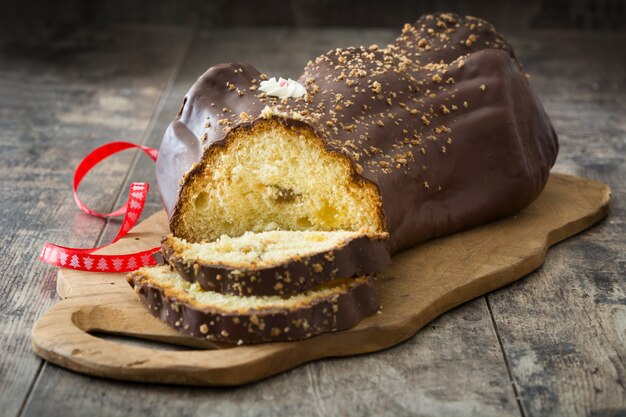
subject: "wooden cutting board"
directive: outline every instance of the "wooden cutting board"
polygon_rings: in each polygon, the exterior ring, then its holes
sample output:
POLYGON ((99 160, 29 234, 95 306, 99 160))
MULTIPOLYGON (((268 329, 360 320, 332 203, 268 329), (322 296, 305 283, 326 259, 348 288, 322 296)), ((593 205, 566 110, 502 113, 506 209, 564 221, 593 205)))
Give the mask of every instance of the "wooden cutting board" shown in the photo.
MULTIPOLYGON (((561 174, 552 174, 544 192, 533 204, 516 216, 423 244, 394 256, 392 264, 376 283, 383 308, 381 313, 364 320, 353 329, 319 336, 307 340, 243 346, 218 345, 180 335, 152 316, 140 303, 122 274, 94 273, 60 269, 56 287, 62 300, 42 316, 33 327, 33 347, 36 353, 50 362, 83 373, 125 380, 201 385, 236 385, 258 380, 310 361, 331 356, 355 355, 384 349, 404 341, 441 314, 467 301, 508 284, 528 274, 543 263, 548 247, 593 225, 607 214, 610 195, 610 188, 602 183, 561 174), (140 346, 99 337, 93 332, 117 334, 193 347, 184 351, 140 346)), ((168 232, 165 212, 160 212, 143 221, 125 237, 101 253, 121 253, 144 250, 158 245, 161 235, 168 232)))

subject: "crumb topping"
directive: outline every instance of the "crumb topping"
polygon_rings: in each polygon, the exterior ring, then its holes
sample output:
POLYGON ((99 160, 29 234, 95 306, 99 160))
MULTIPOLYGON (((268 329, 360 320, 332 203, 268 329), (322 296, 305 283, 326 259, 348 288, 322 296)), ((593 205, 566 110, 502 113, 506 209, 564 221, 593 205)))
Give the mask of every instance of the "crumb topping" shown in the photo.
POLYGON ((238 124, 252 121, 258 117, 267 118, 277 116, 306 122, 315 129, 328 146, 350 157, 360 173, 365 170, 372 176, 387 175, 395 170, 414 171, 413 175, 422 176, 425 190, 431 188, 425 178, 428 168, 426 161, 419 160, 430 151, 439 153, 443 159, 453 146, 454 132, 450 127, 451 121, 474 109, 467 102, 486 95, 477 95, 468 91, 468 85, 482 93, 488 89, 484 79, 479 83, 469 78, 471 72, 476 70, 472 60, 472 54, 483 49, 502 49, 513 58, 511 48, 489 23, 473 17, 461 17, 447 12, 423 16, 413 25, 406 23, 396 41, 384 47, 377 45, 334 49, 308 62, 297 82, 306 88, 307 95, 295 98, 281 98, 270 96, 259 90, 260 82, 270 79, 266 74, 253 73, 252 69, 235 65, 219 97, 226 97, 218 103, 245 103, 240 106, 223 106, 221 110, 210 115, 200 135, 204 143, 210 143, 222 137, 238 124))

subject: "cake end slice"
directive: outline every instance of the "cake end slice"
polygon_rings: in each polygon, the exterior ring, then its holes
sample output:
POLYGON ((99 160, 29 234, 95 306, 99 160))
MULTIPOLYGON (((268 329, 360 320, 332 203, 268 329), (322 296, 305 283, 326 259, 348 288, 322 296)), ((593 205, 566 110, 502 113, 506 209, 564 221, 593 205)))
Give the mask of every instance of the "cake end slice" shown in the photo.
POLYGON ((300 340, 324 333, 348 329, 379 310, 380 306, 376 291, 367 277, 335 279, 309 291, 287 298, 276 296, 258 296, 242 297, 203 290, 197 283, 190 283, 182 278, 166 264, 153 267, 144 267, 128 275, 128 280, 142 302, 152 314, 180 332, 189 336, 236 344, 248 344, 275 341, 300 340))

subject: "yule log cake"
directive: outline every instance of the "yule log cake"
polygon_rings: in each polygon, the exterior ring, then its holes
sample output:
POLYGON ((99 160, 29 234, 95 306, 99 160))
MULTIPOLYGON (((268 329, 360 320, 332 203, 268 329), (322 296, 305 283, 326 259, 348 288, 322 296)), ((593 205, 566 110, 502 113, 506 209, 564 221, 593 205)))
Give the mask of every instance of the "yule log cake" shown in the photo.
MULTIPOLYGON (((388 235, 388 253, 393 253, 429 239, 514 214, 532 202, 543 189, 558 151, 557 137, 549 119, 521 69, 511 46, 484 20, 444 13, 424 16, 413 25, 406 24, 399 37, 385 48, 375 45, 332 50, 310 61, 297 81, 271 78, 247 64, 223 64, 214 66, 199 78, 184 98, 182 108, 165 133, 157 164, 157 179, 174 238, 191 245, 213 242, 225 235, 233 238, 276 230, 293 231, 357 232, 375 242, 388 235)), ((200 265, 193 266, 182 277, 146 272, 135 274, 134 286, 141 295, 143 282, 160 289, 161 306, 150 305, 156 315, 166 310, 164 303, 186 303, 179 291, 204 291, 200 265), (159 281, 176 288, 169 299, 159 281)), ((231 314, 211 310, 211 297, 193 297, 194 324, 231 314)), ((350 295, 357 305, 356 291, 330 281, 308 291, 327 302, 332 291, 350 295)), ((292 325, 255 339, 254 323, 248 321, 244 342, 286 339, 292 325)), ((249 298, 236 313, 246 315, 275 302, 250 302, 249 298)), ((295 339, 338 328, 316 321, 315 332, 300 332, 295 339)), ((358 272, 364 277, 332 277, 362 280, 376 272, 384 262, 377 262, 377 267, 358 272)), ((206 325, 200 335, 232 342, 206 325)), ((368 292, 365 310, 371 313, 372 297, 368 292)), ((249 269, 263 269, 261 257, 249 269)), ((281 309, 289 323, 290 307, 281 309)), ((358 321, 352 308, 349 323, 358 321)), ((219 284, 215 288, 233 288, 219 284)))

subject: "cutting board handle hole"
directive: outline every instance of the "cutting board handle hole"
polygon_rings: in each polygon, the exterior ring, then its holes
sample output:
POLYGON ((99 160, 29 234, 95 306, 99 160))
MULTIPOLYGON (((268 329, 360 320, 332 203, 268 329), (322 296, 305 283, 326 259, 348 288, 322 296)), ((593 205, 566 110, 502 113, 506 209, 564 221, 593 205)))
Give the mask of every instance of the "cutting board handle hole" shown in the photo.
MULTIPOLYGON (((213 345, 201 346, 190 346, 185 344, 181 344, 183 341, 188 343, 190 342, 189 338, 183 338, 170 342, 163 340, 155 340, 144 338, 140 338, 128 335, 105 332, 97 330, 92 330, 87 332, 91 335, 108 341, 128 346, 139 347, 158 350, 169 351, 186 351, 209 350, 217 349, 218 347, 213 345)), ((205 342, 198 341, 199 344, 205 342)))

